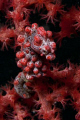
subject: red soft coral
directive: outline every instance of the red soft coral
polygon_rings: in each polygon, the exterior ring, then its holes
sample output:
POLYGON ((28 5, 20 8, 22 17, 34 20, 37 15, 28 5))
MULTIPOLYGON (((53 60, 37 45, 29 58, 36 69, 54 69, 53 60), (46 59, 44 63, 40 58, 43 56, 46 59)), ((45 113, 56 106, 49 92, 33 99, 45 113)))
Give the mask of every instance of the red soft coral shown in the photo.
POLYGON ((14 41, 10 38, 15 38, 16 36, 15 30, 7 28, 8 27, 4 27, 0 28, 0 41, 2 44, 2 48, 1 48, 3 51, 5 46, 7 50, 7 46, 12 44, 13 42, 14 41))
POLYGON ((7 119, 8 120, 12 120, 13 119, 18 120, 22 120, 26 118, 31 118, 31 120, 33 120, 33 116, 32 118, 31 113, 29 113, 29 111, 34 104, 33 100, 35 97, 29 100, 24 100, 26 99, 22 100, 23 99, 19 97, 15 91, 13 87, 11 90, 11 88, 7 86, 4 88, 1 89, 3 90, 7 93, 4 95, 0 94, 0 119, 3 120, 7 119), (6 119, 5 117, 6 115, 6 119))
MULTIPOLYGON (((4 92, 3 91, 0 95, 0 119, 3 120, 21 120, 28 119, 33 120, 38 119, 38 120, 42 119, 47 120, 61 120, 62 115, 62 111, 65 111, 66 106, 72 106, 75 111, 76 109, 77 115, 76 113, 75 119, 78 120, 80 119, 80 67, 76 65, 74 65, 69 62, 68 62, 66 67, 62 66, 63 67, 52 64, 54 62, 56 65, 56 61, 57 60, 53 61, 55 58, 55 54, 56 44, 54 41, 53 36, 54 34, 49 30, 46 31, 43 26, 39 27, 38 28, 38 17, 36 20, 37 23, 32 24, 30 28, 30 22, 33 23, 35 14, 41 12, 42 10, 42 14, 45 14, 43 18, 47 18, 47 22, 51 22, 49 27, 52 31, 59 26, 62 30, 55 34, 55 38, 59 41, 61 42, 61 41, 64 37, 68 37, 71 38, 71 34, 76 34, 80 27, 80 8, 76 9, 73 5, 70 9, 66 9, 66 5, 62 5, 61 0, 46 0, 48 1, 42 0, 2 0, 0 3, 0 8, 1 14, 4 13, 2 17, 0 19, 0 23, 3 23, 3 27, 1 24, 0 33, 0 42, 2 46, 2 48, 6 47, 6 49, 8 44, 11 47, 15 46, 17 51, 16 55, 17 59, 17 66, 21 68, 22 70, 15 78, 14 83, 14 87, 13 89, 13 85, 10 87, 2 88, 4 92), (57 27, 53 25, 56 19, 60 19, 59 24, 57 27), (3 9, 4 6, 5 12, 3 9), (3 20, 4 18, 4 22, 2 22, 3 20), (12 25, 10 24, 12 21, 12 25), (66 12, 63 11, 66 10, 66 12)), ((41 21, 39 21, 39 25, 40 24, 44 23, 45 20, 41 21)))
POLYGON ((74 27, 75 22, 74 17, 74 12, 75 14, 74 10, 75 12, 75 7, 73 6, 68 12, 64 12, 66 13, 62 15, 64 16, 61 16, 61 20, 59 24, 59 25, 61 29, 61 31, 57 33, 53 33, 55 34, 55 38, 57 38, 57 39, 61 46, 61 42, 64 37, 69 37, 70 39, 72 34, 77 35, 77 33, 74 27))
POLYGON ((5 11, 6 12, 9 8, 12 2, 12 0, 0 0, 0 9, 1 11, 5 11))
POLYGON ((75 24, 74 25, 77 31, 78 29, 80 32, 80 8, 79 6, 77 10, 74 6, 74 10, 72 9, 74 11, 73 16, 74 21, 75 19, 75 24))
POLYGON ((56 19, 57 17, 57 13, 61 13, 60 14, 64 13, 63 6, 59 4, 61 3, 56 3, 54 4, 50 3, 48 4, 46 3, 45 5, 48 12, 47 15, 41 15, 43 16, 42 19, 47 18, 47 22, 49 22, 50 19, 52 24, 53 23, 54 25, 54 21, 58 20, 56 19))

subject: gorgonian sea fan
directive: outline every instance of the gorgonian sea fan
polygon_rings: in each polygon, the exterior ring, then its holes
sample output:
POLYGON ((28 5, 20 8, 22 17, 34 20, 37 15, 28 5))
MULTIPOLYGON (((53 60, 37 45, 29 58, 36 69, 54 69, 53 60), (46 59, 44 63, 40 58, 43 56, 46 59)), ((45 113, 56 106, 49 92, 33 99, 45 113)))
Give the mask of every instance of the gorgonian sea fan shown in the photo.
MULTIPOLYGON (((0 26, 1 24, 0 33, 0 45, 5 52, 4 46, 7 50, 7 48, 16 48, 16 57, 17 65, 20 69, 18 76, 14 75, 15 78, 14 82, 5 88, 1 87, 2 91, 0 95, 0 119, 3 120, 58 120, 65 119, 63 115, 67 107, 72 108, 67 111, 75 112, 68 117, 75 117, 76 120, 80 120, 80 67, 69 62, 72 60, 75 62, 75 58, 79 61, 80 56, 76 54, 79 53, 80 43, 78 39, 80 38, 79 32, 80 24, 80 7, 76 7, 79 6, 79 2, 76 1, 76 5, 71 7, 65 4, 64 1, 58 0, 5 0, 1 0, 0 5, 0 26), (60 49, 57 43, 57 51, 56 48, 56 43, 53 41, 60 41, 62 45, 60 49), (68 44, 70 48, 65 51, 68 44), (62 42, 63 37, 65 39, 63 43, 62 42), (64 65, 61 65, 64 61, 64 65), (55 31, 57 32, 54 36, 55 31), (77 52, 76 51, 76 45, 77 47, 77 52), (74 58, 74 53, 76 56, 74 58), (73 41, 72 36, 74 39, 73 41), (68 42, 71 41, 73 42, 68 42), (78 45, 77 43, 78 40, 78 45), (71 59, 69 60, 66 59, 71 59)), ((3 62, 1 57, 0 63, 3 62)), ((2 68, 0 73, 2 72, 2 68)), ((14 69, 13 72, 15 74, 14 69)), ((11 56, 12 58, 12 53, 11 56)), ((9 69, 9 64, 8 67, 9 69)), ((10 72, 11 74, 11 69, 10 72)))

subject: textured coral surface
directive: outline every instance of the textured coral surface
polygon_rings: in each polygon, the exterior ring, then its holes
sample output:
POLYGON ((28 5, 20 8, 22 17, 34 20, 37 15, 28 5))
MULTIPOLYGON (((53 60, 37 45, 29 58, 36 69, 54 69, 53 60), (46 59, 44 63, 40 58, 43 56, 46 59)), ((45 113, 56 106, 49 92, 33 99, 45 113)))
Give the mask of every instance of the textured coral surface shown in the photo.
POLYGON ((70 0, 69 1, 65 0, 0 0, 0 120, 80 120, 80 0, 70 0))

